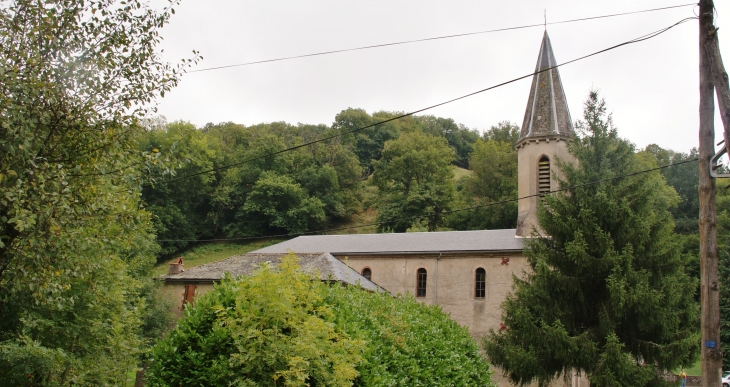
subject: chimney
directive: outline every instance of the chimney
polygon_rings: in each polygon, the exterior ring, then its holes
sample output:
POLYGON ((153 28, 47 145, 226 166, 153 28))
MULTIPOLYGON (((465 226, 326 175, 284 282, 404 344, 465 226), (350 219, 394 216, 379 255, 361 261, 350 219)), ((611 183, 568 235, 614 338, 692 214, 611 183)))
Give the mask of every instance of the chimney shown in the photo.
POLYGON ((168 271, 168 275, 178 274, 184 272, 184 266, 182 257, 178 257, 174 262, 169 264, 170 266, 168 271))

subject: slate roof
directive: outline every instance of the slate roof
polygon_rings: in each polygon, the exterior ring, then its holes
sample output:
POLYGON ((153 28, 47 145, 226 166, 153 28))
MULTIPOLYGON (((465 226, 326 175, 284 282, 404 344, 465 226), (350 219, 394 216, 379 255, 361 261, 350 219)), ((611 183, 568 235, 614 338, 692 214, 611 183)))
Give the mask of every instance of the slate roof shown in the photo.
POLYGON ((559 73, 557 68, 538 73, 536 72, 558 65, 555 58, 547 31, 545 31, 539 53, 526 110, 517 146, 526 138, 550 136, 573 137, 573 125, 559 73))
POLYGON ((349 254, 378 254, 440 252, 497 251, 523 251, 523 239, 515 236, 515 229, 504 230, 489 230, 401 233, 337 235, 302 236, 254 251, 254 253, 284 253, 291 251, 298 253, 306 253, 325 252, 336 255, 349 254))
MULTIPOLYGON (((169 282, 210 281, 219 281, 225 273, 229 273, 234 277, 251 274, 265 262, 269 262, 274 265, 279 263, 285 253, 250 253, 242 255, 236 255, 226 259, 190 268, 181 273, 164 275, 159 278, 169 282)), ((320 253, 297 253, 300 266, 307 272, 312 273, 318 270, 321 280, 331 279, 352 285, 360 284, 364 289, 372 291, 386 291, 376 284, 370 281, 330 254, 318 252, 320 253)))

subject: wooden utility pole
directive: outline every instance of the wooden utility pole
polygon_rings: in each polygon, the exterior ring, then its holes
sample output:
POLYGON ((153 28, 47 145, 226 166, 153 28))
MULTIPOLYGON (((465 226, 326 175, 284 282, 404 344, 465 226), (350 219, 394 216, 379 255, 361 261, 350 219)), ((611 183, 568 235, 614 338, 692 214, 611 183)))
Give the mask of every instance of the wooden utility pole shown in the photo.
POLYGON ((714 23, 712 19, 712 15, 708 16, 709 22, 703 27, 707 29, 703 32, 701 23, 700 35, 705 34, 706 41, 705 48, 706 60, 709 62, 710 70, 712 74, 712 81, 716 92, 720 113, 724 128, 725 138, 730 139, 730 87, 728 83, 728 75, 724 67, 719 47, 718 29, 714 27, 714 23))
POLYGON ((708 57, 709 31, 714 31, 713 22, 714 5, 712 0, 700 0, 699 25, 700 104, 699 109, 700 118, 699 141, 699 204, 700 270, 701 316, 701 341, 702 387, 721 387, 722 357, 720 342, 719 289, 716 231, 717 225, 715 190, 715 181, 710 174, 711 160, 714 155, 714 84, 712 79, 711 64, 708 57))

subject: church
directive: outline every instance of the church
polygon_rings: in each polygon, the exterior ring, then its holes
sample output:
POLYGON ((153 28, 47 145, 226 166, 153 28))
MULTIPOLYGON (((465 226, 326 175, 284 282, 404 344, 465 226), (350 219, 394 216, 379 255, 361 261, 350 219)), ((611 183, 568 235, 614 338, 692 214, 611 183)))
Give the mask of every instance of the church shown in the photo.
MULTIPOLYGON (((501 321, 500 305, 512 288, 513 276, 522 277, 529 266, 523 254, 523 240, 537 230, 537 207, 539 196, 557 188, 555 159, 574 163, 572 155, 568 152, 567 143, 574 135, 572 123, 555 58, 547 32, 545 32, 540 48, 519 138, 516 144, 518 159, 518 215, 516 229, 464 231, 302 236, 243 255, 226 259, 241 262, 251 259, 260 260, 270 256, 272 260, 291 251, 302 257, 328 255, 350 267, 358 276, 342 280, 351 283, 357 280, 374 289, 382 288, 394 295, 409 293, 425 304, 437 304, 456 321, 467 328, 476 339, 482 337, 491 329, 498 330, 506 328, 501 321)), ((197 287, 202 285, 201 291, 207 290, 223 274, 219 268, 212 277, 209 265, 230 266, 214 263, 193 268, 185 272, 163 276, 166 285, 178 289, 175 293, 180 309, 187 299, 191 301, 197 287)), ((508 385, 497 370, 494 376, 499 385, 508 385)), ((569 384, 580 386, 581 378, 573 377, 569 384)), ((302 267, 309 264, 302 258, 302 267)))
POLYGON ((572 123, 558 69, 548 35, 545 31, 539 52, 520 135, 516 146, 518 157, 518 198, 519 196, 517 229, 378 234, 332 235, 303 236, 255 251, 254 253, 328 253, 339 259, 366 278, 395 295, 409 293, 428 304, 437 304, 455 320, 468 328, 473 336, 481 337, 491 329, 500 329, 500 305, 511 288, 513 275, 522 276, 528 265, 523 253, 523 238, 530 236, 537 224, 536 212, 539 196, 557 188, 553 173, 557 173, 554 160, 573 160, 567 148, 567 143, 573 135, 572 123))

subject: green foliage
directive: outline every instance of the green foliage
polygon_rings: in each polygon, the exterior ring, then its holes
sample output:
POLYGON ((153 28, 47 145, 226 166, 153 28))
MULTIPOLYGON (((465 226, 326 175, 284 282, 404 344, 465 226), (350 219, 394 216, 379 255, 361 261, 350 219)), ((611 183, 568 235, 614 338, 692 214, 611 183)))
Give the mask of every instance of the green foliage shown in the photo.
MULTIPOLYGON (((699 229, 698 225, 699 205, 699 193, 698 189, 699 177, 699 164, 695 161, 660 170, 662 174, 666 179, 668 184, 674 188, 680 198, 678 205, 670 209, 675 221, 675 229, 682 244, 682 254, 687 262, 686 271, 699 282, 695 292, 695 299, 699 302, 700 297, 699 288, 700 271, 699 262, 699 229)), ((688 154, 664 149, 655 144, 649 144, 643 152, 652 156, 656 161, 656 166, 662 166, 694 159, 698 157, 697 148, 692 148, 688 154)))
POLYGON ((325 284, 300 271, 293 254, 284 258, 277 268, 264 266, 251 276, 237 279, 226 278, 211 291, 198 298, 193 306, 187 309, 177 328, 154 348, 147 381, 153 386, 200 385, 217 386, 292 385, 349 386, 489 386, 491 371, 466 329, 457 324, 435 306, 423 306, 412 297, 394 298, 386 293, 370 293, 359 288, 325 284))
POLYGON ((543 386, 556 376, 574 369, 585 371, 594 386, 640 386, 663 385, 656 371, 692 364, 697 354, 698 307, 692 296, 697 283, 683 271, 685 263, 669 209, 678 202, 677 195, 658 172, 587 185, 582 184, 638 171, 654 165, 654 160, 647 155, 634 153, 633 145, 618 137, 609 117, 605 118, 605 103, 592 91, 585 105, 584 121, 577 125, 584 135, 570 143, 570 150, 578 160, 578 166, 558 163, 566 178, 560 182, 560 187, 576 187, 568 193, 546 196, 538 212, 539 225, 549 237, 536 236, 528 241, 526 252, 531 271, 525 280, 516 279, 514 292, 503 303, 503 319, 508 329, 500 332, 491 331, 485 343, 487 354, 493 363, 505 369, 512 381, 523 384, 535 381, 543 386))
MULTIPOLYGON (((726 189, 720 188, 717 192, 717 196, 716 200, 718 221, 717 233, 718 251, 718 276, 720 280, 720 313, 721 325, 720 330, 721 344, 721 348, 730 348, 730 192, 726 189)), ((728 179, 717 179, 717 187, 726 187, 730 182, 728 179)), ((723 356, 723 369, 730 369, 730 356, 723 356)))
MULTIPOLYGON (((384 144, 405 134, 424 133, 443 139, 454 154, 450 162, 465 166, 479 134, 449 119, 431 116, 406 117, 351 134, 288 151, 283 150, 314 140, 346 132, 398 116, 403 113, 381 111, 370 114, 361 109, 347 109, 338 114, 332 126, 299 124, 293 125, 282 122, 245 126, 232 123, 208 124, 200 130, 185 122, 165 123, 162 117, 145 120, 147 131, 138 143, 139 150, 155 156, 153 163, 146 163, 140 168, 145 175, 163 176, 154 184, 143 187, 142 199, 153 216, 154 225, 162 249, 159 260, 163 261, 191 246, 191 240, 206 239, 216 236, 240 237, 309 231, 350 222, 364 211, 378 211, 382 217, 417 216, 428 210, 449 208, 454 195, 451 181, 444 185, 437 183, 411 193, 406 208, 399 208, 400 204, 382 202, 375 208, 372 200, 363 201, 364 197, 371 195, 363 181, 373 172, 374 166, 383 156, 384 144), (164 182, 169 178, 187 176, 192 177, 164 182), (293 198, 292 202, 283 201, 284 197, 293 198), (208 169, 215 172, 197 174, 208 169)), ((438 217, 424 226, 433 229, 444 222, 438 217)), ((479 227, 475 217, 466 222, 464 227, 479 227)), ((410 228, 409 223, 404 221, 397 229, 410 228)))
POLYGON ((520 127, 508 121, 503 121, 494 126, 493 126, 487 131, 483 135, 483 139, 486 141, 498 141, 514 145, 518 142, 520 131, 520 127))
POLYGON ((361 354, 365 345, 363 341, 351 338, 334 325, 332 307, 323 301, 320 282, 299 269, 292 253, 275 269, 265 266, 251 276, 238 279, 226 278, 214 290, 198 298, 194 307, 188 308, 175 330, 155 347, 147 379, 152 386, 201 385, 212 386, 237 386, 277 385, 277 381, 287 386, 317 385, 322 386, 350 386, 357 373, 355 368, 362 360, 361 354))
POLYGON ((431 115, 417 116, 413 118, 424 133, 446 138, 451 148, 454 149, 455 157, 454 163, 466 169, 469 164, 469 155, 473 150, 473 145, 479 137, 478 132, 470 129, 461 124, 457 124, 451 119, 437 117, 431 115))
MULTIPOLYGON (((517 154, 514 148, 514 144, 496 140, 477 140, 469 161, 469 167, 473 173, 464 179, 462 188, 459 193, 458 206, 462 208, 488 204, 513 199, 517 196, 517 154)), ((448 217, 448 227, 461 230, 478 229, 504 229, 516 227, 517 211, 517 203, 513 201, 468 211, 456 212, 448 217)))
POLYGON ((291 125, 279 122, 248 127, 231 123, 211 124, 200 130, 189 124, 178 122, 148 132, 140 148, 146 150, 165 152, 172 162, 180 164, 173 172, 162 167, 149 172, 185 176, 212 169, 220 169, 213 173, 204 173, 188 178, 144 187, 143 196, 154 216, 159 239, 183 240, 163 243, 163 259, 187 247, 185 240, 205 239, 223 233, 231 237, 305 231, 349 216, 359 208, 361 167, 355 154, 338 140, 313 145, 270 157, 265 156, 308 141, 334 134, 334 130, 323 125, 291 125), (232 168, 219 168, 231 164, 241 164, 232 168))
POLYGON ((149 213, 140 208, 138 189, 142 178, 134 167, 153 166, 163 158, 159 153, 141 152, 134 147, 142 129, 138 122, 154 108, 154 99, 176 85, 187 61, 177 68, 162 61, 156 50, 160 30, 169 20, 170 8, 160 13, 139 2, 77 1, 47 2, 21 1, 0 1, 0 385, 118 385, 135 365, 143 342, 142 323, 145 316, 144 287, 157 247, 153 240, 149 213))
POLYGON ((278 175, 272 172, 264 172, 254 185, 248 194, 244 205, 237 214, 238 224, 244 227, 241 233, 255 233, 261 230, 273 229, 274 231, 281 230, 292 233, 299 233, 316 227, 325 221, 324 204, 317 197, 311 198, 306 195, 306 191, 289 177, 278 175))
POLYGON ((414 217, 433 215, 424 220, 430 230, 435 230, 443 221, 443 216, 438 214, 449 209, 454 198, 453 172, 449 166, 455 155, 445 139, 428 135, 416 130, 386 143, 382 153, 382 158, 374 164, 375 170, 372 182, 379 190, 378 222, 383 222, 398 219, 378 226, 380 231, 404 232, 418 221, 414 217))
MULTIPOLYGON (((158 239, 167 240, 182 240, 174 242, 161 242, 161 255, 167 256, 187 246, 189 242, 181 241, 209 238, 213 236, 215 225, 208 216, 211 210, 210 197, 212 193, 215 176, 211 174, 202 174, 187 179, 144 186, 141 193, 147 205, 147 209, 154 214, 153 222, 158 239)), ((206 136, 189 123, 181 122, 174 122, 147 132, 140 141, 139 149, 146 152, 155 153, 161 152, 166 155, 167 163, 155 163, 146 169, 145 173, 154 176, 174 175, 183 176, 202 170, 213 168, 222 155, 215 137, 206 136), (173 160, 180 161, 174 170, 170 168, 173 160)))
POLYGON ((325 302, 333 306, 336 325, 353 337, 369 343, 363 355, 365 361, 358 367, 359 376, 353 385, 360 386, 493 386, 489 366, 479 351, 475 341, 469 335, 467 330, 456 323, 437 306, 425 306, 410 295, 394 298, 386 293, 374 294, 350 287, 331 286, 323 289, 325 302))

